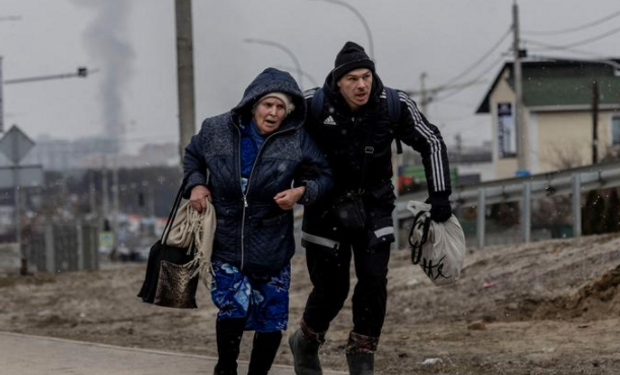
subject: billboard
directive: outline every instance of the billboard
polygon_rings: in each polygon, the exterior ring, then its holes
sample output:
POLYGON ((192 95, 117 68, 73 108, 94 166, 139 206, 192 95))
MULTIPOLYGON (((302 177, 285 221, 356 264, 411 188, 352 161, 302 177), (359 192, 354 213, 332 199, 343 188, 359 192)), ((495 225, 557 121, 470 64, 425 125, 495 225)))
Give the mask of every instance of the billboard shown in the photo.
POLYGON ((516 157, 517 150, 516 147, 516 137, 517 137, 514 119, 513 108, 512 103, 504 102, 497 103, 498 142, 499 158, 507 158, 516 157))

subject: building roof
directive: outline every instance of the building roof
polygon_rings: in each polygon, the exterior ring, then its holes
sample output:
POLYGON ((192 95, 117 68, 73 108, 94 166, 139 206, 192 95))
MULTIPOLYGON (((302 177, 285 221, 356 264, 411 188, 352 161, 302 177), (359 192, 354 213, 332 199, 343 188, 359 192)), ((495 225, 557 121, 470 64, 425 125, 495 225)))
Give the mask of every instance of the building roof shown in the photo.
MULTIPOLYGON (((615 69, 612 65, 598 61, 565 61, 553 60, 551 61, 522 61, 523 89, 523 101, 525 106, 530 108, 541 107, 589 106, 592 102, 592 83, 594 79, 598 80, 600 96, 599 105, 620 105, 620 76, 616 76, 615 69)), ((497 75, 476 112, 478 114, 485 114, 490 112, 489 99, 507 69, 508 73, 508 84, 514 88, 513 71, 513 62, 506 62, 497 75)), ((620 59, 609 59, 608 61, 620 64, 620 59)))

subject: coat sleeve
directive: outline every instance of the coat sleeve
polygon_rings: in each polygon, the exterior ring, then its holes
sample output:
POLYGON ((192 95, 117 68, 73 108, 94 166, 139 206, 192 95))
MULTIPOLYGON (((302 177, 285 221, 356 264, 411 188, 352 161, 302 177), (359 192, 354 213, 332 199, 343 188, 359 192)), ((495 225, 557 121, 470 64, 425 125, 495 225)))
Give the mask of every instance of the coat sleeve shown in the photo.
POLYGON ((183 194, 183 198, 188 199, 194 187, 200 185, 207 186, 207 165, 204 156, 203 147, 204 149, 207 123, 205 120, 202 125, 200 132, 192 137, 190 143, 186 146, 183 161, 183 167, 185 184, 185 188, 183 194))
POLYGON ((325 196, 328 191, 332 188, 333 184, 332 174, 326 159, 316 144, 304 130, 300 130, 300 139, 303 159, 299 166, 295 172, 295 186, 305 185, 306 189, 304 194, 298 203, 309 206, 325 196))
POLYGON ((421 154, 423 164, 428 185, 428 192, 431 197, 442 198, 447 199, 451 193, 450 170, 446 146, 438 128, 429 122, 425 117, 418 109, 416 104, 408 95, 403 92, 399 91, 399 97, 401 108, 400 120, 395 129, 396 136, 421 154))

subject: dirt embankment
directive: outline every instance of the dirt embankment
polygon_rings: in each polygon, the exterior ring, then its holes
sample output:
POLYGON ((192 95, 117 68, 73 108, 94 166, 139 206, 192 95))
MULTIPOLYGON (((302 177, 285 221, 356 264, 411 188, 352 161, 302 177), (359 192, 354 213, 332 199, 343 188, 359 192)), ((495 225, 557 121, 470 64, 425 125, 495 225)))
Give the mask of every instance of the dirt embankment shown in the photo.
MULTIPOLYGON (((482 249, 469 252, 461 280, 453 287, 435 288, 421 271, 410 264, 407 251, 394 252, 390 263, 388 312, 376 360, 377 374, 617 374, 620 368, 620 258, 620 237, 607 235, 482 249), (428 358, 439 358, 441 363, 431 366, 421 365, 428 358)), ((199 288, 199 310, 178 310, 155 307, 143 303, 135 296, 141 285, 145 264, 120 266, 102 271, 0 278, 0 330, 59 337, 117 345, 216 355, 214 328, 216 311, 204 287, 199 288)), ((333 323, 320 357, 326 367, 345 371, 344 348, 351 325, 350 301, 333 323)), ((294 258, 291 294, 289 335, 295 328, 310 289, 303 255, 294 258)), ((291 365, 290 351, 283 340, 276 362, 291 365)), ((248 359, 252 336, 248 333, 244 338, 241 359, 248 359)))

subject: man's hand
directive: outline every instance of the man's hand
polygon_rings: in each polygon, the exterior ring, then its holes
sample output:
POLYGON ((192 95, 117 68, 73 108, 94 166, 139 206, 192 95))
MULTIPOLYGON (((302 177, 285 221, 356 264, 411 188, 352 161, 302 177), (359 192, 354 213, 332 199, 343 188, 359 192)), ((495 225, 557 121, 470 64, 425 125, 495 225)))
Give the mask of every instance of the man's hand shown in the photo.
POLYGON ((201 214, 206 208, 206 199, 211 199, 211 194, 208 188, 202 185, 198 185, 191 189, 190 202, 191 206, 197 211, 201 214))
POLYGON ((430 209, 431 220, 436 221, 434 222, 441 223, 447 221, 452 216, 452 211, 450 203, 448 199, 440 198, 430 198, 425 202, 431 204, 431 211, 430 209))
POLYGON ((294 205, 300 200, 302 196, 305 192, 305 186, 300 186, 300 187, 289 189, 281 192, 277 194, 274 198, 275 201, 281 209, 285 210, 289 210, 293 209, 294 205))

